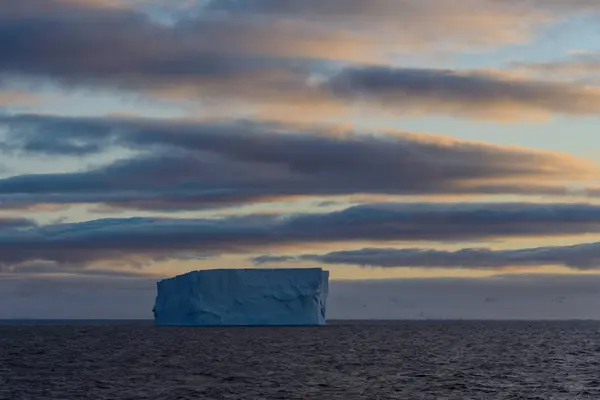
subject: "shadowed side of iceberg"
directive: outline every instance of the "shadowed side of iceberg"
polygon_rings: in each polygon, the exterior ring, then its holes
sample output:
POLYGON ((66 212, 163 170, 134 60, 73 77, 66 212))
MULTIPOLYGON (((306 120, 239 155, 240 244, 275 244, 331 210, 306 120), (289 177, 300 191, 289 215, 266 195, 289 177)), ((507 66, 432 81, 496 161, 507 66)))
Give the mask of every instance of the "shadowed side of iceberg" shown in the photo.
POLYGON ((319 268, 297 269, 226 269, 195 271, 157 282, 157 295, 153 311, 156 325, 165 326, 312 326, 325 325, 328 290, 329 272, 319 268))

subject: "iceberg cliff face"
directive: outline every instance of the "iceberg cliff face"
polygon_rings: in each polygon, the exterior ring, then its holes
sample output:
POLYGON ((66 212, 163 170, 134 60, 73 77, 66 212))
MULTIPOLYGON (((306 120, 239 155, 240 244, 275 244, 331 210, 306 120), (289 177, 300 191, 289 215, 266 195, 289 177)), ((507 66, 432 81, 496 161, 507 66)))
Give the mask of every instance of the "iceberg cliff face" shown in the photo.
POLYGON ((259 325, 324 325, 326 320, 326 304, 328 293, 328 281, 329 273, 319 268, 311 269, 230 269, 195 271, 157 282, 157 296, 153 311, 156 325, 175 326, 259 325))

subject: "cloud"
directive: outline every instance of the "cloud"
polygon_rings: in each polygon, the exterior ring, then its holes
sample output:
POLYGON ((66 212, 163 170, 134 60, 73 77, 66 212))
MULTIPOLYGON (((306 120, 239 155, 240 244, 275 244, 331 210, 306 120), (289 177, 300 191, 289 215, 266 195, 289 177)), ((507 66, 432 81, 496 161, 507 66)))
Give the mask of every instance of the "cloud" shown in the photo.
MULTIPOLYGON (((294 40, 297 32, 281 31, 278 41, 266 41, 269 32, 265 25, 250 21, 218 20, 210 18, 189 19, 168 27, 157 22, 144 13, 129 9, 101 8, 69 5, 53 0, 26 0, 21 4, 0 4, 0 73, 22 77, 51 78, 67 85, 110 86, 125 89, 146 89, 159 88, 165 85, 192 84, 201 85, 215 79, 256 73, 267 74, 289 65, 278 53, 286 48, 281 42, 300 44, 308 38, 294 40)), ((295 58, 299 55, 288 53, 288 57, 295 58)))
MULTIPOLYGON (((468 319, 485 320, 489 319, 530 320, 600 319, 600 277, 596 275, 574 276, 528 275, 509 275, 489 278, 425 279, 397 279, 354 281, 331 280, 327 314, 328 319, 468 319)), ((3 277, 0 281, 0 319, 38 318, 45 319, 151 319, 158 278, 141 278, 72 276, 63 277, 17 276, 3 277)))
POLYGON ((372 0, 367 2, 347 0, 280 0, 211 0, 208 9, 245 15, 266 16, 290 19, 300 19, 339 26, 350 22, 354 24, 354 30, 362 32, 371 30, 386 34, 389 42, 405 44, 410 42, 413 46, 456 48, 462 45, 518 43, 530 38, 551 23, 556 22, 575 15, 598 12, 600 8, 595 0, 585 0, 564 2, 560 0, 466 0, 458 2, 442 0, 372 0))
POLYGON ((0 109, 9 109, 29 107, 37 105, 42 101, 42 97, 36 94, 30 92, 18 91, 12 91, 0 90, 0 109))
MULTIPOLYGON (((404 2, 381 0, 365 3, 343 1, 319 2, 314 1, 277 3, 269 1, 238 2, 218 1, 170 24, 159 23, 137 8, 98 7, 96 2, 69 2, 53 0, 24 0, 0 5, 0 73, 9 78, 51 79, 64 85, 116 89, 202 102, 203 106, 225 107, 240 111, 249 107, 259 113, 304 107, 307 112, 347 112, 347 102, 366 100, 371 102, 370 112, 377 112, 379 106, 396 115, 427 113, 495 119, 529 119, 552 114, 597 115, 599 93, 595 88, 491 75, 487 72, 428 70, 375 67, 389 61, 388 56, 402 50, 404 40, 425 45, 475 40, 501 40, 497 36, 521 36, 519 26, 529 27, 532 18, 545 8, 487 0, 404 2), (343 66, 340 62, 359 64, 342 70, 318 88, 308 84, 316 75, 327 75, 343 66), (385 29, 396 29, 394 37, 385 29)), ((559 12, 578 12, 592 5, 580 3, 559 12)))
POLYGON ((510 10, 514 12, 527 10, 542 13, 573 13, 600 10, 598 3, 594 0, 575 0, 567 3, 560 0, 467 0, 463 3, 449 3, 443 0, 404 1, 400 2, 393 0, 373 0, 367 3, 359 1, 337 0, 327 0, 323 1, 315 0, 286 0, 282 1, 274 0, 209 0, 209 9, 233 12, 307 17, 331 16, 341 18, 353 16, 358 17, 362 16, 384 18, 408 18, 400 14, 424 12, 433 14, 437 12, 439 19, 445 16, 439 11, 444 10, 457 13, 469 7, 476 12, 484 9, 489 11, 496 10, 510 10))
POLYGON ((575 52, 567 57, 543 62, 529 63, 513 63, 509 65, 509 69, 524 74, 549 79, 565 81, 572 81, 594 85, 599 85, 600 52, 590 51, 584 52, 575 52))
POLYGON ((37 226, 34 220, 24 218, 14 217, 0 217, 0 230, 6 229, 23 228, 29 228, 37 226))
POLYGON ((307 23, 326 24, 342 28, 354 24, 354 30, 364 35, 372 34, 372 38, 387 36, 388 40, 379 42, 380 46, 390 42, 403 49, 433 48, 445 46, 483 45, 520 42, 531 35, 539 25, 547 20, 547 15, 531 8, 521 7, 514 3, 510 4, 486 0, 467 0, 459 2, 451 2, 436 0, 403 1, 377 0, 367 2, 335 0, 325 1, 291 1, 253 0, 249 1, 215 0, 209 5, 209 9, 245 15, 254 15, 303 20, 307 23))
MULTIPOLYGON (((76 223, 60 223, 26 229, 0 229, 0 264, 8 273, 34 266, 48 272, 57 264, 70 270, 85 269, 88 265, 114 263, 141 268, 157 261, 197 259, 228 253, 250 253, 280 246, 351 242, 430 241, 446 242, 490 240, 500 238, 543 237, 592 233, 600 233, 600 206, 585 204, 527 204, 513 203, 469 204, 416 203, 412 204, 369 204, 351 207, 341 211, 323 213, 288 215, 259 214, 211 219, 128 218, 103 219, 76 223)), ((298 259, 330 263, 349 263, 379 266, 432 266, 478 268, 501 268, 509 266, 564 265, 575 268, 592 268, 600 248, 596 243, 570 248, 545 248, 503 252, 477 249, 469 249, 458 252, 446 252, 431 250, 369 250, 335 253, 322 256, 306 255, 298 259)), ((293 258, 255 258, 256 263, 293 261, 293 258)))
POLYGON ((564 246, 530 248, 513 250, 492 250, 484 248, 469 248, 456 251, 445 251, 433 249, 408 248, 404 249, 380 248, 367 248, 359 250, 333 252, 321 255, 307 254, 295 257, 285 256, 261 256, 254 259, 255 264, 260 264, 299 261, 308 261, 327 264, 340 264, 390 268, 437 268, 486 269, 493 270, 520 267, 560 266, 580 270, 594 270, 600 268, 600 243, 587 243, 578 245, 564 246))
POLYGON ((0 265, 0 277, 14 276, 46 276, 50 277, 57 276, 91 277, 134 278, 151 278, 157 275, 146 273, 139 271, 110 269, 104 268, 92 268, 82 265, 78 266, 68 265, 63 265, 51 262, 38 262, 30 264, 26 264, 15 266, 0 265))
MULTIPOLYGON (((63 67, 50 72, 60 72, 70 60, 74 73, 86 54, 90 57, 87 65, 89 69, 112 65, 112 61, 98 57, 107 51, 105 42, 96 40, 101 37, 122 39, 113 43, 116 59, 131 73, 134 66, 145 72, 153 64, 155 70, 164 69, 187 54, 189 62, 203 53, 207 56, 232 53, 349 60, 354 61, 385 57, 400 50, 450 45, 517 42, 530 33, 533 22, 539 22, 538 13, 524 13, 520 7, 504 6, 499 2, 475 0, 452 3, 441 1, 375 1, 367 3, 332 1, 323 6, 312 0, 301 5, 299 1, 278 3, 269 2, 215 2, 204 8, 199 4, 195 12, 189 12, 167 25, 155 20, 136 7, 97 7, 101 5, 149 5, 167 11, 171 8, 183 8, 172 4, 163 7, 164 2, 93 0, 24 0, 18 4, 13 2, 0 5, 3 16, 0 31, 17 39, 29 34, 26 48, 20 39, 7 44, 13 57, 20 56, 17 61, 50 62, 48 66, 63 67), (62 51, 52 59, 49 55, 60 48, 58 38, 62 38, 62 51), (28 57, 24 49, 41 50, 28 57), (66 33, 80 34, 74 38, 66 33), (153 54, 146 52, 151 45, 153 54), (164 55, 173 56, 169 61, 164 55)), ((193 72, 192 64, 181 65, 180 73, 193 72)))
POLYGON ((75 5, 91 7, 98 7, 102 8, 106 7, 111 8, 142 8, 152 6, 163 8, 172 8, 179 9, 177 8, 189 9, 202 3, 202 0, 186 0, 179 2, 176 4, 167 0, 57 0, 58 4, 62 3, 66 5, 75 5))
POLYGON ((359 102, 367 111, 382 108, 393 114, 436 114, 502 120, 517 120, 551 116, 556 114, 597 116, 600 109, 600 89, 566 83, 530 80, 496 72, 474 71, 468 72, 434 69, 411 69, 380 67, 347 68, 328 80, 322 86, 325 92, 342 101, 359 102))
MULTIPOLYGON (((567 195, 567 184, 593 181, 597 176, 597 166, 589 161, 565 154, 451 139, 439 136, 398 132, 359 132, 323 127, 302 127, 244 122, 216 123, 192 123, 169 121, 93 118, 67 118, 24 115, 0 117, 0 125, 9 128, 0 149, 18 155, 93 155, 108 149, 123 148, 136 151, 138 155, 106 166, 70 173, 19 175, 0 180, 0 208, 28 207, 37 204, 103 203, 113 207, 162 210, 203 209, 303 196, 331 196, 360 194, 413 195, 502 194, 567 195)), ((596 192, 591 188, 587 194, 594 197, 596 192)))

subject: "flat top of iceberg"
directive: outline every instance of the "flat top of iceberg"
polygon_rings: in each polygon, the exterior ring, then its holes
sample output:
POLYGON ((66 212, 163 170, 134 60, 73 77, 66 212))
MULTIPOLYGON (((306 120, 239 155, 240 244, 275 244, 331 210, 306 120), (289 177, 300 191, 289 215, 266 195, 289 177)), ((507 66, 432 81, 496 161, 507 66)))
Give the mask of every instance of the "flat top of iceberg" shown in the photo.
POLYGON ((189 275, 197 275, 195 274, 210 275, 214 274, 217 275, 253 275, 257 276, 272 275, 280 275, 291 276, 315 274, 320 276, 323 272, 327 273, 329 272, 320 268, 248 268, 234 269, 222 268, 220 269, 196 270, 174 276, 174 277, 163 279, 157 283, 180 279, 184 277, 189 277, 189 275))

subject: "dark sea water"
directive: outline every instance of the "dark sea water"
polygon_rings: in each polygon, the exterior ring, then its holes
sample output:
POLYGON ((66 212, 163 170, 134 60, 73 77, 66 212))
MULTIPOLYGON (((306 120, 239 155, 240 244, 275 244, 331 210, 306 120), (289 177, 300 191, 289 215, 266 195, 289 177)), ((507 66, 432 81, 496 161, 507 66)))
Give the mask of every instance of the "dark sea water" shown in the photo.
POLYGON ((157 328, 146 322, 105 323, 91 322, 84 324, 33 323, 16 325, 0 324, 0 399, 92 399, 96 400, 145 399, 503 399, 600 399, 600 322, 393 322, 361 323, 335 322, 323 328, 157 328))

